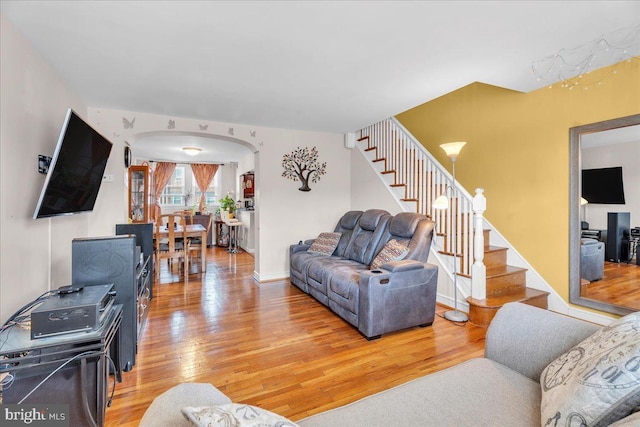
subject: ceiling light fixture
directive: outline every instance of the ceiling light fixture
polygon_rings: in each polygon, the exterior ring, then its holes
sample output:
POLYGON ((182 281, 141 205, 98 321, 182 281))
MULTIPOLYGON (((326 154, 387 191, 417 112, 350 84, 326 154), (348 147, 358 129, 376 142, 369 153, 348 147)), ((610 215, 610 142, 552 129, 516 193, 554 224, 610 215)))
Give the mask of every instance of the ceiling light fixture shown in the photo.
MULTIPOLYGON (((579 87, 587 90, 590 86, 603 84, 602 80, 590 81, 585 78, 591 71, 611 65, 626 61, 638 60, 640 53, 640 25, 624 28, 602 36, 585 44, 570 49, 562 49, 551 55, 533 62, 531 66, 531 72, 539 82, 546 81, 551 89, 556 82, 563 88, 573 89, 579 87)), ((615 68, 611 73, 616 74, 615 68)))
POLYGON ((187 155, 194 156, 198 155, 202 150, 201 148, 197 147, 183 147, 182 149, 187 155))

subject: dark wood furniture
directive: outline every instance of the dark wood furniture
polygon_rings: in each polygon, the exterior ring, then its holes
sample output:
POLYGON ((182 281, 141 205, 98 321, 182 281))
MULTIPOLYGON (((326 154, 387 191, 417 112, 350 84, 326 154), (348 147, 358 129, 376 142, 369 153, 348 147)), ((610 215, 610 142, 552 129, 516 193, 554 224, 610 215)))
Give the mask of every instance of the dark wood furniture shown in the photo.
POLYGON ((206 229, 208 226, 207 243, 208 248, 213 245, 213 227, 210 227, 210 221, 212 221, 212 214, 197 214, 193 216, 193 223, 203 225, 206 229))
POLYGON ((155 199, 154 192, 153 175, 148 165, 137 165, 129 167, 128 173, 129 177, 128 181, 129 199, 129 218, 135 223, 146 223, 154 219, 155 199))

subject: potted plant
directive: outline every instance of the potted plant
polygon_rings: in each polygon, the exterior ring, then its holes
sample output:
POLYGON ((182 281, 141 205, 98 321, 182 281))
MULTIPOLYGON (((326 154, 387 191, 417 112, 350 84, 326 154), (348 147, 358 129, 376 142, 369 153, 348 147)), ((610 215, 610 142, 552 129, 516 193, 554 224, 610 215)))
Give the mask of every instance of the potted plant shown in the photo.
POLYGON ((227 215, 223 212, 227 212, 229 216, 227 217, 232 218, 236 208, 234 199, 232 197, 231 198, 229 193, 227 193, 227 195, 223 198, 219 199, 220 209, 223 221, 226 218, 223 216, 227 215))

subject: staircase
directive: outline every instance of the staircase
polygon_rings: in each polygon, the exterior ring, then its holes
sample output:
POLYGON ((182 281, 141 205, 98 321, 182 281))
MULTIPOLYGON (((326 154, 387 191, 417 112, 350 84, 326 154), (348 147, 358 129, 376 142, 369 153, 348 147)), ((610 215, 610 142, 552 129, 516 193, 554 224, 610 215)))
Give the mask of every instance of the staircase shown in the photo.
POLYGON ((360 130, 357 140, 360 148, 378 171, 404 210, 422 213, 436 222, 436 237, 434 245, 437 249, 437 257, 442 263, 444 271, 452 277, 453 271, 457 272, 458 291, 464 296, 469 307, 469 322, 486 328, 500 307, 508 302, 518 301, 546 309, 548 292, 526 287, 526 269, 507 265, 508 248, 490 246, 490 232, 483 217, 486 203, 481 189, 477 190, 474 198, 456 183, 456 187, 451 189, 452 177, 401 124, 391 118, 360 130), (445 192, 449 199, 449 210, 438 210, 433 207, 434 200, 445 192), (453 248, 457 248, 455 258, 453 248))

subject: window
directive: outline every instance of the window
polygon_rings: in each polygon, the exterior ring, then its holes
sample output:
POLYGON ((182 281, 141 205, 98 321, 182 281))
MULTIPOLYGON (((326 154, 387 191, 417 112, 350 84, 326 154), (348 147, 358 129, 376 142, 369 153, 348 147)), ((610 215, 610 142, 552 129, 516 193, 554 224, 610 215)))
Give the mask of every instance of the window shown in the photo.
MULTIPOLYGON (((211 206, 217 203, 218 199, 218 191, 220 171, 218 171, 207 189, 206 193, 206 205, 211 206)), ((194 189, 195 199, 196 205, 200 203, 201 192, 197 184, 195 177, 192 172, 192 180, 194 189)))
POLYGON ((184 205, 185 201, 185 166, 176 166, 169 182, 162 192, 159 203, 160 205, 177 206, 184 205))

